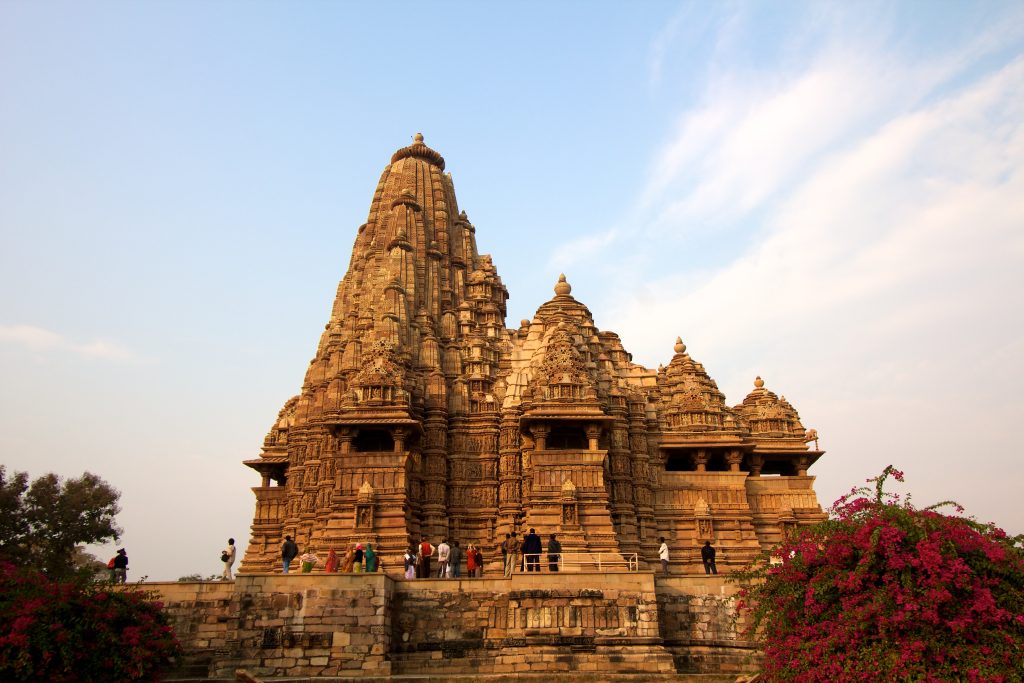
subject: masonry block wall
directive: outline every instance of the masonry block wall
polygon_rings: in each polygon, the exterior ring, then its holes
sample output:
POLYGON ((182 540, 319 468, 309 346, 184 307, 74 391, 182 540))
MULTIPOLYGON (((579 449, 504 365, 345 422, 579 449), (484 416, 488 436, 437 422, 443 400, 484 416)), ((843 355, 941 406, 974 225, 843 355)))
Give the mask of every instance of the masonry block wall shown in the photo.
POLYGON ((192 668, 205 667, 206 676, 230 677, 238 667, 259 676, 375 676, 424 672, 459 674, 477 673, 594 671, 628 673, 719 673, 752 670, 757 664, 755 645, 744 637, 736 612, 735 588, 719 577, 658 577, 640 571, 635 573, 517 575, 511 579, 397 581, 384 574, 256 574, 239 576, 235 582, 147 584, 148 588, 160 594, 192 668))

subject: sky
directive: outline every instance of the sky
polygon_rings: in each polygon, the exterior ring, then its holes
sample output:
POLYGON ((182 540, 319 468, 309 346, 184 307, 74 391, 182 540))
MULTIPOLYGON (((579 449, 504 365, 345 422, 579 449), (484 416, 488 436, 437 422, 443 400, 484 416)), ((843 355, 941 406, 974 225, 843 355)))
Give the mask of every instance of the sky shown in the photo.
POLYGON ((418 131, 445 157, 460 201, 510 292, 507 326, 533 315, 563 271, 600 329, 617 332, 635 360, 651 368, 669 362, 678 335, 735 406, 760 377, 794 405, 827 454, 810 470, 823 507, 891 464, 907 473, 903 488, 919 506, 954 498, 979 520, 1024 534, 1024 460, 1014 439, 1024 408, 1024 10, 1018 2, 805 3, 801 2, 246 3, 226 2, 0 2, 0 465, 32 475, 96 473, 121 491, 121 542, 93 550, 104 559, 122 544, 129 551, 131 580, 219 573, 219 552, 230 535, 246 547, 259 476, 240 462, 255 457, 283 402, 298 392, 383 166, 418 131))

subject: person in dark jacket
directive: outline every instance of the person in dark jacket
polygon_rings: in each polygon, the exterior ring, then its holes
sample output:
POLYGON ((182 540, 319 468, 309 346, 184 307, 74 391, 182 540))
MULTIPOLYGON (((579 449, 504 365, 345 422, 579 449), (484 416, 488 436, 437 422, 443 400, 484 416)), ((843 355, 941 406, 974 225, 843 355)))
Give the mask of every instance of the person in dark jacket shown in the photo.
POLYGON ((549 564, 549 570, 553 572, 559 571, 559 564, 561 560, 561 553, 562 551, 560 543, 557 539, 555 534, 551 534, 550 537, 547 548, 549 564))
POLYGON ((705 541, 704 545, 701 549, 701 554, 702 560, 706 574, 717 574, 717 570, 715 562, 716 551, 709 541, 705 541))
POLYGON ((126 581, 126 575, 128 567, 128 558, 125 549, 117 549, 117 553, 114 559, 114 577, 115 583, 119 583, 124 584, 126 581))
POLYGON ((284 543, 282 545, 281 551, 283 567, 283 573, 288 574, 291 561, 299 554, 298 547, 294 542, 290 536, 286 535, 284 543))
POLYGON ((543 550, 541 538, 536 534, 535 529, 531 528, 529 532, 523 540, 522 551, 525 561, 527 572, 540 572, 540 556, 543 550))

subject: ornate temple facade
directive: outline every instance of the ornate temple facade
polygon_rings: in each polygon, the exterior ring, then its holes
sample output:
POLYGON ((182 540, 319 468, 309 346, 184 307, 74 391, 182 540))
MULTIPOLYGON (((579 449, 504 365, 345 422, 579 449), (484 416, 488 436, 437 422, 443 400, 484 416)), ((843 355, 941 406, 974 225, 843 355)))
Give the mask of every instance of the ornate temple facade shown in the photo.
POLYGON ((668 539, 675 563, 694 562, 699 546, 709 539, 718 549, 719 568, 743 565, 762 549, 779 541, 788 527, 823 519, 808 469, 820 456, 814 430, 806 430, 792 405, 767 389, 759 377, 743 402, 731 407, 705 369, 677 338, 669 364, 654 371, 633 362, 616 333, 599 330, 589 309, 574 297, 564 275, 554 286, 554 296, 515 329, 505 327, 507 291, 490 256, 478 253, 474 227, 460 208, 443 158, 417 135, 413 144, 394 153, 376 188, 366 223, 358 228, 352 257, 299 394, 285 403, 266 437, 260 457, 244 462, 262 475, 243 574, 277 569, 283 535, 291 535, 302 548, 319 552, 369 541, 380 550, 386 570, 397 571, 411 539, 447 537, 482 546, 486 559, 497 562, 506 532, 536 528, 541 534, 558 533, 564 552, 637 553, 642 563, 656 564, 660 535, 668 539))

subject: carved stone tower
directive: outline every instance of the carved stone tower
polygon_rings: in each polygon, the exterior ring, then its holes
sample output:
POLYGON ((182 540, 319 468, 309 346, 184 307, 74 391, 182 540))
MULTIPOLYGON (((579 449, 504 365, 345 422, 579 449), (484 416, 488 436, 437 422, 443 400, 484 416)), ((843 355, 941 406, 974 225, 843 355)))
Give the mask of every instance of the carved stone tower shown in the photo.
POLYGON ((303 549, 342 549, 356 542, 373 542, 392 571, 412 538, 445 536, 482 546, 489 560, 496 560, 504 533, 534 526, 542 533, 559 533, 564 551, 639 554, 641 563, 655 561, 659 536, 667 536, 676 548, 695 548, 706 539, 723 549, 719 566, 744 563, 761 547, 778 541, 788 525, 813 522, 822 516, 806 469, 819 457, 790 403, 763 388, 761 378, 742 404, 730 409, 715 384, 678 339, 670 366, 654 371, 634 363, 615 333, 599 331, 588 308, 574 298, 564 274, 555 286, 555 295, 517 329, 505 328, 507 292, 489 256, 478 254, 474 227, 459 208, 444 159, 417 135, 413 144, 394 153, 374 192, 367 222, 358 229, 352 257, 299 394, 287 401, 267 435, 261 457, 244 462, 261 474, 250 543, 240 571, 255 572, 277 568, 282 537, 290 534, 303 549))

